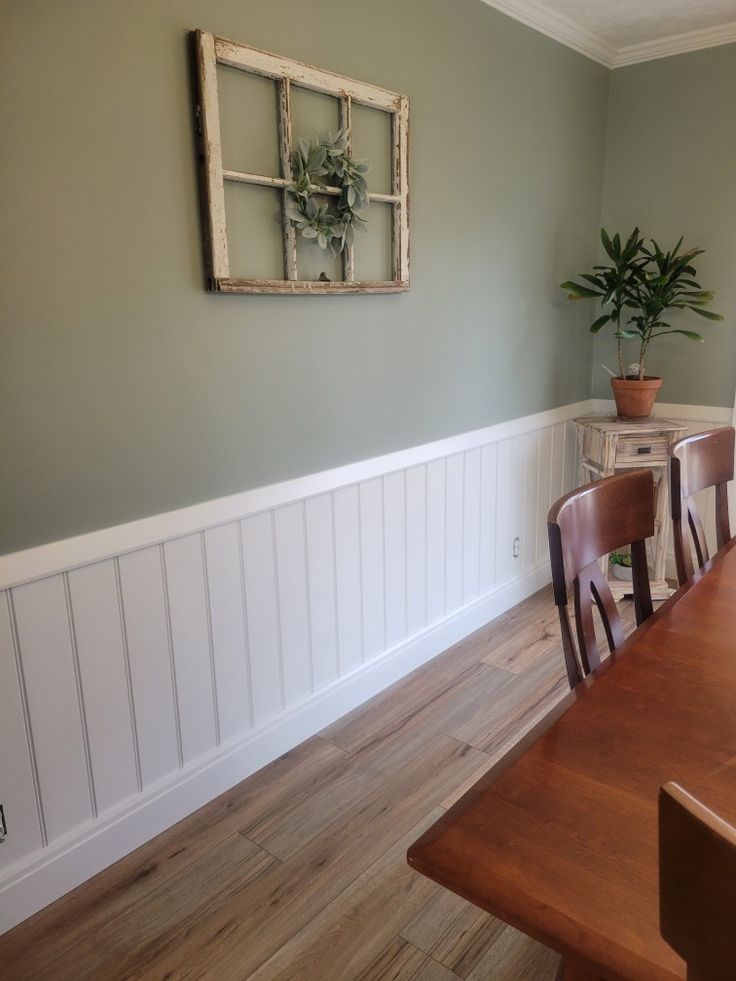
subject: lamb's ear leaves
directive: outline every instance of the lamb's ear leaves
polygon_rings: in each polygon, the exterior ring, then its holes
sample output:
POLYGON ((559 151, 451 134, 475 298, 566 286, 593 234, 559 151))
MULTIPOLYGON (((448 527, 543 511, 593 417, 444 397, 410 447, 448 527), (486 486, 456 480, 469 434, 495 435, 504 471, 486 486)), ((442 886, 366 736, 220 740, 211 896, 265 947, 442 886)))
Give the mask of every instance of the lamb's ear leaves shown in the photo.
POLYGON ((590 329, 590 333, 596 334, 600 332, 605 325, 612 319, 610 315, 604 315, 595 320, 590 329))

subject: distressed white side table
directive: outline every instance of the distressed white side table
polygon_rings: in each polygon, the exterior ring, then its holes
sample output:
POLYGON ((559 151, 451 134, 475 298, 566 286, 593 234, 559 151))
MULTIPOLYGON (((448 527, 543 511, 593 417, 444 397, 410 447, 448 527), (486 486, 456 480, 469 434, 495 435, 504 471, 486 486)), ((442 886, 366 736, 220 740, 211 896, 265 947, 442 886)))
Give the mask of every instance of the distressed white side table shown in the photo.
MULTIPOLYGON (((619 472, 646 467, 653 472, 655 484, 655 534, 647 543, 652 598, 656 600, 666 599, 672 592, 665 579, 665 567, 670 524, 668 501, 668 447, 687 434, 687 428, 682 422, 653 417, 643 420, 620 420, 615 417, 583 417, 575 420, 577 433, 579 460, 578 486, 619 472)), ((609 565, 607 556, 601 559, 601 567, 616 601, 632 591, 631 583, 609 577, 609 565)))

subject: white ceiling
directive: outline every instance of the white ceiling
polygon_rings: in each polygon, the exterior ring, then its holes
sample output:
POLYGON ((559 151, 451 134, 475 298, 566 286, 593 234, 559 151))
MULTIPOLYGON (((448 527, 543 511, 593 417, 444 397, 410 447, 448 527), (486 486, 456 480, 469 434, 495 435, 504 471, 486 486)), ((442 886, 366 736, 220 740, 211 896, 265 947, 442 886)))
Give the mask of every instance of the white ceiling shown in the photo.
POLYGON ((545 0, 545 6, 576 23, 616 48, 657 40, 679 34, 713 28, 736 21, 736 0, 545 0))
POLYGON ((490 5, 610 67, 615 67, 665 56, 736 41, 736 0, 484 0, 490 5))

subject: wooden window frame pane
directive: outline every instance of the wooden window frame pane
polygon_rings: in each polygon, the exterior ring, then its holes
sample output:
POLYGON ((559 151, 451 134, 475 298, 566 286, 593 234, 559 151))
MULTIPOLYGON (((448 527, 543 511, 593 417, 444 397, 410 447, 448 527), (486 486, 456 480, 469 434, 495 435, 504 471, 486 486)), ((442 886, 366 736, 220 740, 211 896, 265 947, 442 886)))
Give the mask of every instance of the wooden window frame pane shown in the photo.
MULTIPOLYGON (((403 292, 409 290, 409 212, 408 155, 409 100, 405 96, 200 31, 192 32, 195 66, 197 130, 199 148, 207 285, 210 291, 233 293, 292 293, 308 295, 328 295, 332 293, 382 293, 403 292), (291 123, 290 94, 292 85, 335 97, 339 100, 340 125, 350 130, 353 102, 389 113, 392 117, 392 186, 390 194, 369 193, 369 201, 388 203, 392 209, 392 280, 354 282, 354 247, 347 247, 342 254, 343 281, 326 282, 299 281, 296 254, 296 229, 283 213, 284 280, 233 278, 230 273, 224 191, 224 180, 283 189, 291 183, 291 123), (282 176, 278 178, 223 169, 217 82, 217 64, 273 79, 278 87, 279 152, 282 176)), ((328 188, 326 194, 340 194, 340 188, 328 188)))

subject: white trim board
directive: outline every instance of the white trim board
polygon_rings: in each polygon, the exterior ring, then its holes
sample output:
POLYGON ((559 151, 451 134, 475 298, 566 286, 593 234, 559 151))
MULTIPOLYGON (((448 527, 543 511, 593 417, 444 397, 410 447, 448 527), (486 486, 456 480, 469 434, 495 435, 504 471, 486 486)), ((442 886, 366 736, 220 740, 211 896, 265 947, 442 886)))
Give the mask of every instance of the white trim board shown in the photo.
POLYGON ((582 28, 577 24, 537 0, 484 0, 488 5, 610 69, 614 69, 648 61, 736 42, 736 22, 730 22, 715 27, 691 31, 654 40, 616 48, 599 36, 582 28))
MULTIPOLYGON (((514 437, 582 415, 593 413, 602 414, 613 410, 613 400, 592 399, 533 414, 355 463, 236 494, 24 550, 0 556, 0 590, 141 548, 151 544, 166 541, 331 490, 433 460, 483 444, 514 437)), ((661 416, 697 420, 731 421, 732 411, 727 408, 663 403, 657 403, 656 413, 661 416)))
POLYGON ((618 68, 648 61, 732 43, 736 41, 736 21, 714 27, 669 36, 620 48, 615 54, 613 67, 618 68))
POLYGON ((275 719, 197 760, 151 787, 148 791, 110 810, 98 824, 61 839, 31 862, 25 861, 4 871, 0 879, 0 934, 6 931, 155 836, 422 665, 545 585, 550 579, 547 561, 510 581, 327 686, 317 695, 306 698, 275 719))
POLYGON ((138 520, 0 556, 0 590, 135 550, 151 544, 167 541, 332 490, 357 483, 489 443, 518 436, 590 412, 590 400, 580 402, 521 417, 439 440, 321 472, 246 491, 138 520))

